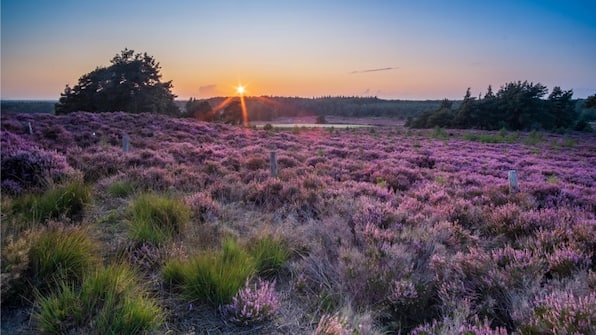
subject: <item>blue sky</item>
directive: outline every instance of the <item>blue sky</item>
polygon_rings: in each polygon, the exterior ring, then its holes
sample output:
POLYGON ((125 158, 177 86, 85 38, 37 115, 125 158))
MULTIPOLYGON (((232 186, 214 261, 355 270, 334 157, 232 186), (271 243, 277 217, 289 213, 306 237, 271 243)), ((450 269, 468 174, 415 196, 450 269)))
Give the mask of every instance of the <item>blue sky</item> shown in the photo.
POLYGON ((1 99, 58 99, 66 84, 74 85, 80 76, 99 66, 106 66, 114 55, 126 47, 153 55, 162 65, 163 80, 173 80, 174 92, 182 99, 232 94, 234 85, 245 84, 249 94, 296 96, 351 95, 376 95, 383 98, 422 99, 461 98, 469 86, 475 95, 484 92, 490 83, 495 89, 509 81, 527 80, 574 90, 576 98, 596 93, 596 2, 592 1, 233 1, 67 1, 3 0, 1 4, 1 99))

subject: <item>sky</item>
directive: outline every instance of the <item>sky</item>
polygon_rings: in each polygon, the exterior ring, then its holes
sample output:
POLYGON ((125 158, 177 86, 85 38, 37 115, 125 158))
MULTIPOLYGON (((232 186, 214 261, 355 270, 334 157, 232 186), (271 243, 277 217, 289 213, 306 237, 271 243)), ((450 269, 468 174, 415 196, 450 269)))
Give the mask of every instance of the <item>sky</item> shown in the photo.
POLYGON ((320 97, 325 96, 375 96, 388 99, 461 99, 469 86, 473 95, 484 94, 489 84, 495 90, 509 82, 521 80, 574 90, 574 97, 582 98, 596 93, 596 1, 513 0, 491 1, 427 0, 385 1, 287 0, 255 1, 211 0, 103 0, 1 0, 1 99, 40 99, 57 100, 67 84, 73 87, 82 75, 100 66, 108 66, 111 59, 125 48, 152 55, 161 65, 162 81, 172 81, 174 93, 181 99, 234 95, 236 85, 243 84, 248 95, 320 97))

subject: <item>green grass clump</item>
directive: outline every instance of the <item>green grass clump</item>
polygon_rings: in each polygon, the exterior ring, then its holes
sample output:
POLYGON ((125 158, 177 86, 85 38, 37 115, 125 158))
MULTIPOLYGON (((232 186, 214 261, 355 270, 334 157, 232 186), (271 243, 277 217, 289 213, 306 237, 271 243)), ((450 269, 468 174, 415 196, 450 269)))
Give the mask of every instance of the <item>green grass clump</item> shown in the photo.
POLYGON ((289 259, 290 251, 286 244, 282 241, 269 236, 257 240, 249 244, 249 251, 255 260, 257 269, 260 274, 266 276, 276 275, 289 259))
POLYGON ((248 278, 255 273, 257 269, 255 261, 251 255, 234 241, 229 239, 223 242, 222 250, 214 252, 204 252, 187 261, 173 260, 164 266, 162 274, 164 281, 180 288, 185 296, 190 300, 199 300, 206 301, 216 306, 229 303, 233 297, 243 286, 248 278))
POLYGON ((27 194, 14 200, 12 207, 13 213, 21 216, 27 220, 35 222, 43 222, 52 219, 56 219, 64 216, 75 219, 81 217, 85 208, 92 201, 91 191, 90 187, 79 181, 74 181, 66 185, 52 188, 41 194, 27 194))
POLYGON ((139 285, 136 275, 131 269, 123 265, 112 265, 98 271, 86 278, 79 289, 63 281, 59 291, 49 296, 41 296, 37 302, 38 308, 35 317, 39 331, 49 334, 59 334, 71 331, 84 331, 90 327, 95 332, 101 334, 143 334, 155 329, 162 323, 161 311, 156 302, 147 296, 139 285))
POLYGON ((29 252, 29 272, 31 283, 36 287, 42 289, 57 281, 63 280, 69 282, 80 282, 82 278, 99 264, 99 260, 97 257, 97 246, 85 230, 79 227, 51 227, 38 234, 36 240, 32 242, 29 252))
POLYGON ((168 197, 151 194, 142 194, 133 201, 130 207, 130 221, 129 219, 130 234, 132 239, 140 242, 150 242, 157 245, 164 243, 165 241, 181 232, 190 219, 191 210, 189 206, 178 200, 168 197))
POLYGON ((106 190, 108 194, 115 197, 119 197, 123 198, 128 196, 134 193, 135 189, 134 185, 132 183, 125 181, 116 181, 108 186, 106 190))

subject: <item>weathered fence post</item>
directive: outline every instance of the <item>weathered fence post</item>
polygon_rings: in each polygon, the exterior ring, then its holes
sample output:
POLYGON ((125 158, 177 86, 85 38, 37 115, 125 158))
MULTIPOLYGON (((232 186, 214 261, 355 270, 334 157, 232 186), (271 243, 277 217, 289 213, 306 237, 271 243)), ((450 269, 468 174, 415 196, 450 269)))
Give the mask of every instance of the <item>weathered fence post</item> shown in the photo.
POLYGON ((130 139, 128 135, 129 134, 124 134, 122 138, 122 147, 124 152, 129 152, 130 148, 130 139))
POLYGON ((278 173, 277 162, 276 153, 275 151, 271 151, 270 154, 270 164, 271 176, 273 177, 277 177, 278 173))
POLYGON ((515 193, 516 191, 517 193, 519 189, 518 186, 518 179, 516 170, 511 170, 509 171, 508 172, 508 176, 510 192, 515 193))
POLYGON ((31 122, 28 122, 27 127, 28 125, 28 130, 29 134, 33 134, 33 132, 31 122))

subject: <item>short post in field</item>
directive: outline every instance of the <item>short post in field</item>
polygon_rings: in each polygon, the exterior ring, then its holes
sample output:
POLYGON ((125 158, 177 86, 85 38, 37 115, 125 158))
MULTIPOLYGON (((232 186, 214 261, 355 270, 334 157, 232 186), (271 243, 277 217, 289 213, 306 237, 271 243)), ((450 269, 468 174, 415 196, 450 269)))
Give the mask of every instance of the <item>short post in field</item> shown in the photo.
POLYGON ((33 134, 33 132, 31 122, 29 122, 27 123, 28 129, 29 134, 33 134))
POLYGON ((271 151, 270 154, 270 164, 271 176, 273 177, 277 177, 278 173, 277 162, 276 152, 275 151, 271 151))
POLYGON ((518 184, 518 179, 516 170, 510 170, 508 172, 509 188, 512 193, 518 192, 519 189, 518 184))
POLYGON ((122 147, 124 152, 129 152, 130 148, 130 139, 128 134, 124 134, 122 138, 122 147))

